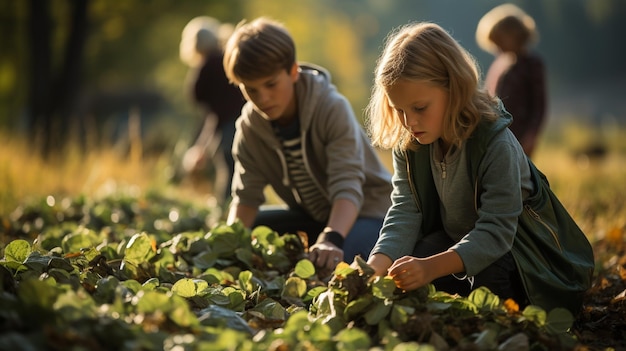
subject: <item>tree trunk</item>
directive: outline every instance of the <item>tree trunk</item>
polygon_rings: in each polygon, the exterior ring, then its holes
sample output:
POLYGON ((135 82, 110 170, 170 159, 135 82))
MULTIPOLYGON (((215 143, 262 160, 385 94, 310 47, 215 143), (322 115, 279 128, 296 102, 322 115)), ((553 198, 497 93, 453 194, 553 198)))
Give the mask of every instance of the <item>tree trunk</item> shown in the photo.
POLYGON ((27 127, 29 136, 38 148, 45 153, 49 148, 50 141, 47 136, 47 132, 51 128, 49 116, 50 104, 49 93, 51 74, 51 57, 50 34, 51 27, 50 18, 50 6, 48 1, 30 0, 30 21, 29 25, 30 61, 31 68, 29 102, 29 107, 27 115, 27 127))
POLYGON ((52 78, 50 34, 52 28, 50 17, 49 0, 30 0, 31 14, 30 32, 31 54, 31 82, 30 107, 28 126, 30 134, 43 157, 49 157, 53 152, 61 150, 66 143, 73 106, 80 81, 80 77, 82 69, 83 50, 87 32, 87 14, 88 0, 68 0, 72 7, 72 14, 68 37, 60 67, 56 75, 52 78))

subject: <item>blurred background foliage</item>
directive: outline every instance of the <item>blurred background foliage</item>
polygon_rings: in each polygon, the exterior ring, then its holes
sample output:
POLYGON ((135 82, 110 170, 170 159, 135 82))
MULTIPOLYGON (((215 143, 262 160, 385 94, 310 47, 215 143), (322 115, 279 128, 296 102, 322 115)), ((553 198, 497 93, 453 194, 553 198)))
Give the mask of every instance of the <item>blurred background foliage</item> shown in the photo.
MULTIPOLYGON (((85 192, 114 178, 124 178, 132 183, 151 182, 171 176, 173 162, 194 136, 200 117, 183 89, 188 69, 179 59, 178 48, 183 27, 194 16, 206 15, 235 24, 244 19, 267 16, 285 23, 296 41, 299 60, 317 63, 329 69, 338 88, 352 103, 357 116, 361 117, 369 97, 374 67, 385 37, 393 28, 414 21, 426 20, 441 24, 473 54, 485 72, 493 57, 477 47, 475 39, 476 24, 485 12, 504 2, 491 0, 187 0, 0 0, 0 137, 4 140, 0 155, 0 181, 6 185, 0 193, 0 213, 8 211, 26 196, 56 192, 85 192)), ((626 153, 626 140, 623 126, 626 121, 626 104, 623 97, 626 90, 626 0, 518 0, 512 2, 526 10, 536 21, 540 37, 536 48, 546 60, 549 89, 548 128, 542 137, 543 145, 567 145, 576 152, 599 142, 612 142, 621 155, 626 153)), ((561 155, 539 152, 537 161, 550 175, 564 163, 551 162, 561 155)), ((620 157, 614 164, 615 169, 623 169, 620 157)), ((580 174, 580 169, 567 168, 572 175, 580 174)), ((577 158, 567 165, 578 164, 577 158)))
MULTIPOLYGON (((150 134, 148 127, 157 121, 169 127, 152 130, 154 142, 160 140, 169 142, 186 136, 195 125, 195 112, 184 93, 183 86, 187 68, 177 57, 181 30, 191 18, 200 15, 212 16, 224 22, 233 23, 263 15, 282 21, 291 31, 298 45, 298 59, 327 66, 340 90, 349 98, 359 116, 367 103, 375 62, 385 36, 394 27, 416 20, 434 21, 444 26, 476 57, 485 71, 493 57, 478 48, 474 39, 476 25, 482 14, 502 2, 490 0, 430 0, 426 1, 398 0, 381 1, 373 0, 129 0, 121 1, 99 0, 0 0, 0 126, 3 130, 37 136, 32 131, 50 118, 47 128, 57 130, 46 147, 57 146, 72 135, 68 130, 100 137, 117 138, 133 106, 137 108, 144 122, 143 133, 150 134)), ((541 36, 537 48, 545 58, 548 69, 551 121, 575 118, 596 123, 608 120, 623 121, 626 110, 622 97, 626 87, 626 42, 622 39, 625 33, 626 2, 618 0, 527 0, 513 1, 535 18, 541 36)))

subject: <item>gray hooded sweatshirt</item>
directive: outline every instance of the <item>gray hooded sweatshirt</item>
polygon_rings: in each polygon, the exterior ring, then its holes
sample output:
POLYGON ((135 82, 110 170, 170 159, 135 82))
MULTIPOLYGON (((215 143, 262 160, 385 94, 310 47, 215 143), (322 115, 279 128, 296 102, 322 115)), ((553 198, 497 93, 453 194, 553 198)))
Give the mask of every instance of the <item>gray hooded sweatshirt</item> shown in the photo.
MULTIPOLYGON (((323 68, 309 64, 300 66, 300 76, 295 85, 305 167, 329 206, 337 199, 348 199, 358 207, 360 217, 383 218, 390 205, 391 175, 381 162, 346 98, 338 92, 331 82, 330 74, 323 68)), ((240 204, 256 208, 265 202, 264 190, 267 185, 271 186, 276 194, 291 208, 303 208, 303 204, 290 181, 285 159, 279 139, 275 134, 270 123, 255 111, 249 101, 242 109, 242 114, 237 121, 233 147, 235 169, 232 186, 233 205, 240 204)))

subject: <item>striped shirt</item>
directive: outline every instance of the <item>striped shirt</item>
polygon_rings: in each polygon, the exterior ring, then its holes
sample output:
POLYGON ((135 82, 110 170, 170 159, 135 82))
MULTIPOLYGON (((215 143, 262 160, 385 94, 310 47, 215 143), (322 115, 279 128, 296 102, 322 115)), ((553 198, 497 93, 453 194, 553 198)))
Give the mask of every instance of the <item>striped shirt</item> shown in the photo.
POLYGON ((276 134, 281 142, 283 152, 287 166, 288 173, 291 183, 300 197, 303 209, 315 220, 321 222, 326 222, 330 213, 330 204, 319 190, 305 167, 303 154, 302 139, 300 135, 300 126, 299 119, 295 118, 293 123, 285 127, 279 126, 273 122, 273 127, 276 134))

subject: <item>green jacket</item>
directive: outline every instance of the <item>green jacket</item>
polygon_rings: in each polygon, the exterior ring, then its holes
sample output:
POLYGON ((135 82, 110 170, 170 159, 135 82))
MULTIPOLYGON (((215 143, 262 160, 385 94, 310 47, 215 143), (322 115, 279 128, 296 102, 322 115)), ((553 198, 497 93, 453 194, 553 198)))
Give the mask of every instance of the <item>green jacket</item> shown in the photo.
MULTIPOLYGON (((516 235, 511 251, 514 257, 530 302, 547 310, 558 307, 568 308, 574 315, 580 310, 584 292, 590 287, 594 266, 594 257, 589 241, 553 193, 545 176, 528 160, 535 191, 524 201, 522 213, 519 217, 516 235)), ((414 151, 409 150, 405 152, 411 189, 418 207, 422 213, 422 233, 429 233, 443 229, 438 206, 422 206, 421 204, 438 203, 439 198, 433 181, 428 148, 422 147, 414 151)), ((480 124, 466 144, 468 168, 474 187, 476 212, 480 207, 481 180, 478 174, 479 165, 493 137, 507 128, 511 121, 508 112, 504 118, 500 118, 494 122, 480 124)))

